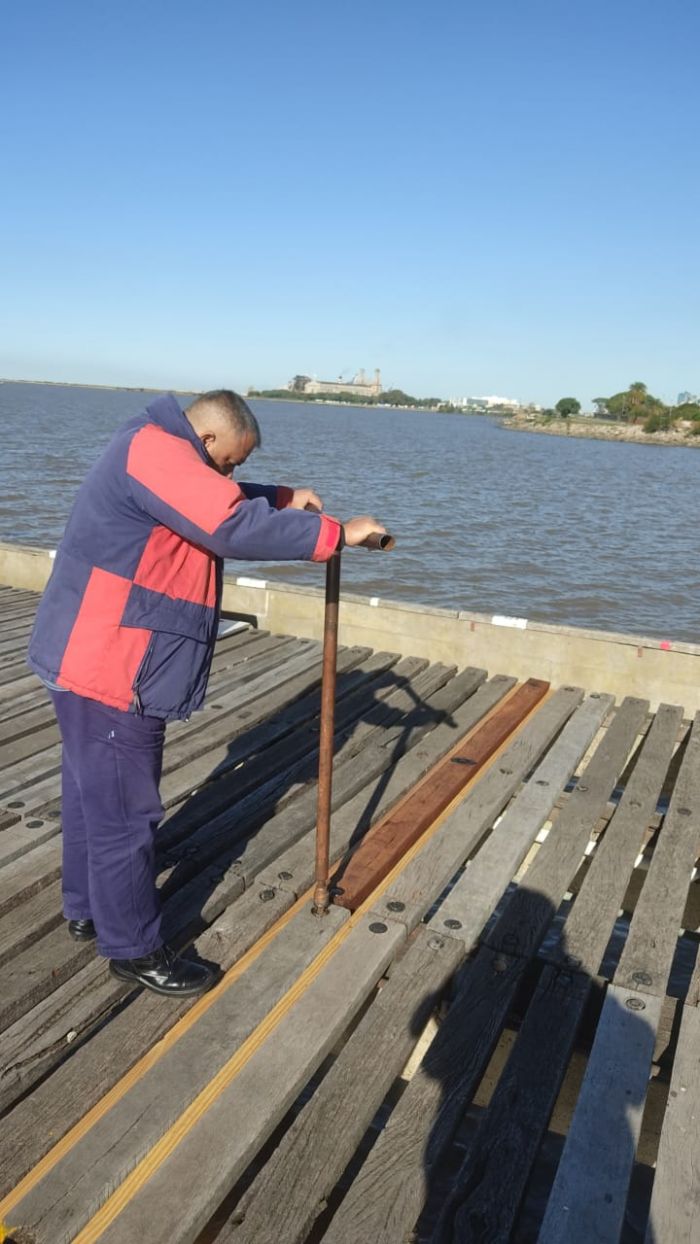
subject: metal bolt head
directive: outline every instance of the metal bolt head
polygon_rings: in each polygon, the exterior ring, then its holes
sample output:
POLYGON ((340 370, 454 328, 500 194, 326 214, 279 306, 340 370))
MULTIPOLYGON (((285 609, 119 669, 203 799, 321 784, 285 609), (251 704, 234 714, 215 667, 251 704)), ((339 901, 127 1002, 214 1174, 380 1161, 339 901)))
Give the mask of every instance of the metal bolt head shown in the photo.
POLYGON ((429 937, 427 944, 429 949, 436 951, 442 949, 445 943, 444 943, 443 939, 436 935, 429 937))
POLYGON ((261 901, 266 902, 271 901, 275 896, 275 890, 272 888, 266 888, 261 891, 259 897, 261 901))
POLYGON ((449 918, 444 921, 444 926, 450 929, 458 929, 462 927, 462 922, 455 918, 449 918))
POLYGON ((502 973, 506 971, 507 967, 507 960, 501 955, 497 955, 493 961, 493 968, 495 972, 502 973))
POLYGON ((278 879, 283 881, 287 881, 293 879, 293 873, 286 870, 284 870, 278 873, 278 879))
MULTIPOLYGON (((691 815, 691 809, 684 807, 678 809, 678 815, 683 817, 687 817, 691 815)), ((12 806, 11 804, 7 806, 12 806)))
POLYGON ((369 929, 371 933, 378 934, 384 934, 387 930, 387 926, 384 922, 376 921, 369 925, 369 929))
POLYGON ((401 912, 405 910, 405 903, 401 901, 396 900, 392 900, 387 902, 387 909, 393 912, 401 912))
POLYGON ((651 974, 645 971, 638 971, 633 973, 632 979, 638 984, 648 986, 652 985, 652 978, 651 974))
POLYGON ((548 787, 549 785, 549 781, 541 779, 537 780, 536 779, 536 784, 540 787, 548 787))
POLYGON ((625 1000, 625 1005, 628 1009, 639 1012, 646 1008, 645 1002, 638 998, 634 997, 630 997, 625 1000))

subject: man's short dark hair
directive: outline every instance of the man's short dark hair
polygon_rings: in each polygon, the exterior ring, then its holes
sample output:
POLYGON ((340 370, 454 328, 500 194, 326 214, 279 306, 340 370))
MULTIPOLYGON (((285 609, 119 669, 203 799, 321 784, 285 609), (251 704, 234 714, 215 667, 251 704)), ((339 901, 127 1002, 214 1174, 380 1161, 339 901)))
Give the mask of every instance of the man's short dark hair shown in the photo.
POLYGON ((217 389, 200 394, 188 408, 188 412, 195 412, 206 404, 216 406, 219 411, 227 417, 233 427, 240 433, 249 435, 253 438, 255 447, 259 447, 261 443, 261 431, 255 415, 242 397, 233 391, 224 389, 217 389))

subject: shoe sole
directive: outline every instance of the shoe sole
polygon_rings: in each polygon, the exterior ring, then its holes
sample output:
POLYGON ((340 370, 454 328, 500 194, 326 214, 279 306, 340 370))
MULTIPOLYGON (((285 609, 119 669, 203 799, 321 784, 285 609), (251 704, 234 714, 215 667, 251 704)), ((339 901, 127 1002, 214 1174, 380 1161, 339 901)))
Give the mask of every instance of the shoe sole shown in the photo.
POLYGON ((132 984, 163 996, 177 999, 194 996, 207 992, 214 984, 216 980, 213 976, 200 985, 175 990, 152 983, 148 983, 128 973, 124 973, 117 969, 110 963, 109 970, 112 976, 124 983, 132 984))
POLYGON ((78 934, 69 930, 69 937, 76 942, 84 943, 94 941, 97 939, 97 934, 78 934))

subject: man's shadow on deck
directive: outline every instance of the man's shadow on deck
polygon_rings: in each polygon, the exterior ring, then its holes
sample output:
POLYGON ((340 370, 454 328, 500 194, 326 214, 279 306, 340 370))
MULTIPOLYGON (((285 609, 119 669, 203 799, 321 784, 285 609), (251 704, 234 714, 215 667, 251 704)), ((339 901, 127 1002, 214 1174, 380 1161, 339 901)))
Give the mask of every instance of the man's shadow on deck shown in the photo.
MULTIPOLYGON (((615 1162, 630 1163, 627 1191, 615 1209, 615 1197, 604 1189, 610 1166, 601 1167, 601 1153, 595 1142, 577 1146, 575 1185, 583 1183, 604 1202, 604 1220, 610 1206, 609 1232, 601 1236, 579 1213, 572 1235, 560 1216, 557 1225, 546 1221, 547 1204, 567 1140, 551 1129, 551 1117, 575 1055, 593 1054, 604 1005, 607 1028, 623 1025, 630 1046, 640 1039, 656 1044, 642 1013, 624 1009, 615 996, 601 990, 601 980, 566 965, 566 925, 560 928, 554 949, 547 937, 547 958, 514 955, 512 941, 499 942, 497 922, 486 927, 478 950, 453 975, 446 1014, 444 997, 423 998, 412 1019, 411 1033, 420 1038, 430 1014, 440 1005, 444 1016, 416 1074, 440 1084, 440 1097, 423 1151, 423 1186, 414 1205, 421 1210, 410 1224, 397 1222, 402 1238, 420 1244, 564 1244, 602 1239, 628 1244, 663 1244, 647 1219, 652 1183, 635 1179, 635 1140, 628 1122, 621 1123, 614 1152, 605 1151, 605 1161, 613 1165, 611 1188, 615 1191, 615 1162), (473 1104, 502 1033, 515 1028, 515 1039, 499 1071, 497 1059, 488 1080, 498 1077, 492 1090, 480 1093, 483 1104, 473 1104), (569 1039, 562 1038, 555 1019, 572 1004, 578 1011, 569 1039), (509 1002, 499 1015, 498 998, 505 984, 509 1002), (532 1101, 547 1091, 548 1107, 532 1101), (547 1034, 547 1016, 553 1023, 547 1034)), ((533 896, 540 915, 548 908, 550 927, 555 914, 550 902, 521 884, 513 894, 524 913, 533 896)), ((624 1109, 644 1108, 647 1084, 637 1093, 625 1090, 624 1109)), ((391 1146, 391 1115, 385 1140, 391 1146)), ((566 1122, 568 1135, 577 1106, 566 1122)))
MULTIPOLYGON (((296 797, 313 790, 318 779, 320 684, 285 700, 274 714, 234 737, 227 746, 227 756, 204 777, 201 784, 172 815, 166 814, 155 836, 166 937, 177 945, 189 941, 210 925, 221 912, 203 914, 206 904, 232 865, 242 858, 247 848, 273 819, 295 811, 296 797), (178 915, 178 907, 188 907, 184 887, 196 889, 198 914, 178 915)), ((409 676, 396 671, 395 665, 373 676, 357 668, 337 674, 334 756, 351 741, 361 725, 375 725, 371 717, 385 709, 382 720, 376 723, 377 737, 366 742, 358 741, 358 749, 345 759, 359 763, 364 747, 383 747, 382 731, 400 727, 397 737, 388 745, 386 766, 366 783, 361 777, 347 799, 367 789, 367 798, 352 830, 344 857, 354 849, 374 820, 398 760, 411 749, 411 735, 417 728, 431 729, 440 724, 456 725, 451 711, 438 709, 416 693, 409 676), (404 691, 411 705, 402 711, 385 703, 396 691, 404 691)), ((263 865, 263 874, 275 858, 315 826, 315 802, 302 831, 276 842, 270 838, 269 860, 263 865)), ((300 889, 306 890, 309 879, 300 880, 300 889)), ((336 809, 346 800, 335 795, 336 809)), ((333 790, 342 789, 339 775, 333 790)), ((209 697, 216 704, 216 688, 209 697)), ((232 726, 237 713, 232 710, 232 726)), ((227 693, 219 686, 218 695, 227 693)))

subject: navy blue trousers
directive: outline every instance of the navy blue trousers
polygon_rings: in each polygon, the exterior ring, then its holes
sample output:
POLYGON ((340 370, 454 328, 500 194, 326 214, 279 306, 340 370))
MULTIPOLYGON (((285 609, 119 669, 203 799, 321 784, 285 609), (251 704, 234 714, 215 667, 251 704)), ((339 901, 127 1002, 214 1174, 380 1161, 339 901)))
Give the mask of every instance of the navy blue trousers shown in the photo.
POLYGON ((64 915, 68 919, 92 919, 96 928, 99 953, 110 958, 134 958, 150 953, 162 944, 160 933, 160 904, 156 889, 154 834, 163 812, 159 794, 165 727, 163 719, 122 712, 68 691, 51 691, 63 743, 62 774, 63 890, 64 915))

